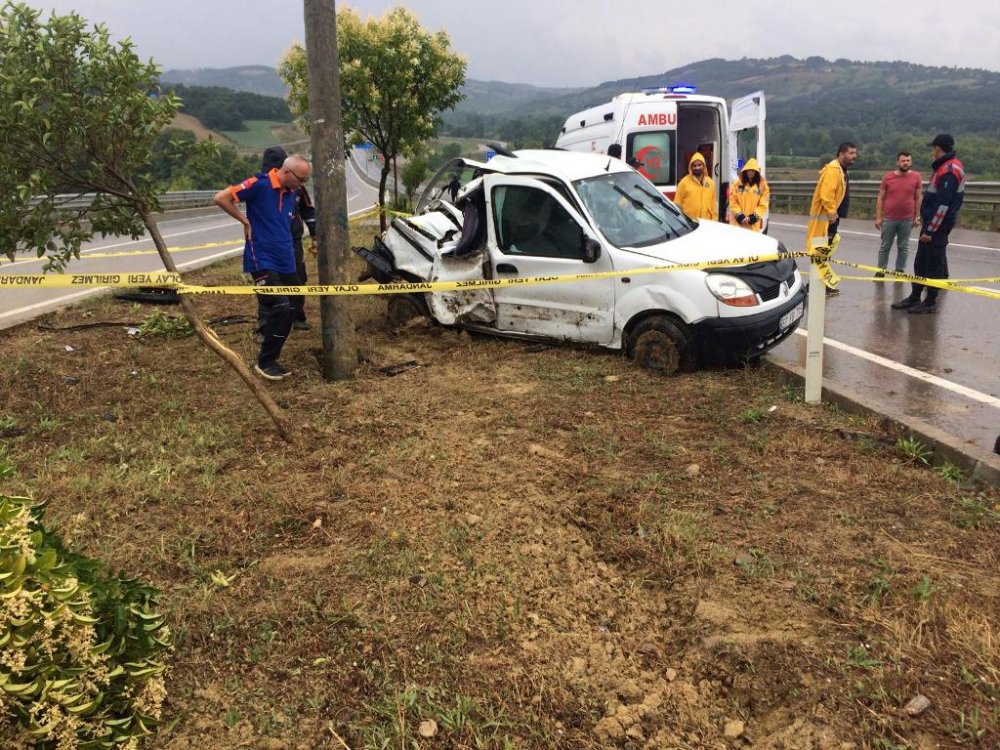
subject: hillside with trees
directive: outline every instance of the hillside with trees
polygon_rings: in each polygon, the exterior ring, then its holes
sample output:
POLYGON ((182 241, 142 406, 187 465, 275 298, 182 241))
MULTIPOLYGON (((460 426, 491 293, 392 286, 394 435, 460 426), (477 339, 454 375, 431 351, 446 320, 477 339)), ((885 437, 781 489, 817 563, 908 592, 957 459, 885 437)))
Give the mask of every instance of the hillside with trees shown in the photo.
POLYGON ((605 82, 590 89, 571 91, 474 82, 480 89, 445 117, 443 136, 498 138, 520 145, 551 145, 567 114, 606 101, 617 94, 683 82, 697 85, 700 92, 731 99, 761 89, 768 97, 768 145, 770 153, 804 163, 820 162, 841 140, 852 140, 862 145, 858 169, 879 169, 892 162, 898 148, 908 148, 922 155, 929 135, 946 130, 955 134, 969 171, 980 178, 1000 179, 1000 73, 989 70, 922 66, 904 62, 860 62, 841 59, 832 62, 816 56, 803 60, 787 56, 768 59, 706 60, 655 75, 605 82), (484 102, 506 102, 511 106, 507 114, 484 102))
POLYGON ((261 65, 249 65, 224 68, 208 68, 188 70, 171 69, 162 73, 159 78, 163 84, 181 84, 186 86, 219 87, 266 96, 284 98, 287 94, 288 88, 278 75, 275 68, 261 65))
MULTIPOLYGON (((944 131, 955 133, 966 168, 975 179, 1000 179, 1000 72, 978 69, 924 66, 900 61, 864 62, 816 57, 800 59, 785 55, 777 58, 732 60, 710 59, 648 76, 603 82, 591 88, 552 88, 468 79, 462 87, 463 101, 442 116, 441 137, 497 139, 518 147, 551 145, 568 114, 605 101, 618 94, 673 83, 693 83, 703 92, 731 99, 761 89, 768 98, 768 146, 772 165, 812 167, 822 163, 841 140, 853 140, 862 147, 857 169, 877 171, 892 163, 897 149, 907 148, 921 159, 929 136, 944 131)), ((163 80, 247 90, 269 79, 274 70, 259 65, 216 70, 173 71, 163 74, 163 80)), ((285 84, 275 75, 278 84, 257 87, 284 96, 285 84)), ((222 99, 210 107, 224 116, 229 106, 222 99)), ((182 93, 187 108, 202 106, 200 101, 182 93)))
POLYGON ((292 117, 286 101, 282 98, 238 91, 223 87, 214 86, 210 87, 177 85, 169 89, 181 99, 181 111, 198 119, 207 128, 223 131, 242 130, 246 120, 266 120, 280 122, 292 122, 292 117))

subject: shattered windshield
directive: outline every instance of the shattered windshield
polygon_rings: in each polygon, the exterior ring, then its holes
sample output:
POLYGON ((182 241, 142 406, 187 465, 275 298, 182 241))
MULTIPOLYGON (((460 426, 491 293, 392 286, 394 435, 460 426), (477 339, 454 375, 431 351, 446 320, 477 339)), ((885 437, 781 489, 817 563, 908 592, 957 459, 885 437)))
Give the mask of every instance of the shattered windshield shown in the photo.
POLYGON ((573 183, 580 197, 601 233, 613 244, 619 247, 637 247, 655 244, 679 237, 693 230, 696 225, 685 217, 678 208, 667 200, 646 180, 636 173, 631 171, 605 174, 573 183))

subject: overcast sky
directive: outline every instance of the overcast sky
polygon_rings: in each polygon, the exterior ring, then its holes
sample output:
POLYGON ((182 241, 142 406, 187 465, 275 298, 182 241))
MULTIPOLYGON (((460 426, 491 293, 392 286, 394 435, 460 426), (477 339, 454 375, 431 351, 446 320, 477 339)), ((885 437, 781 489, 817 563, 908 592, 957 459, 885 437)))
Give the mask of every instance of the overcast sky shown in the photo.
MULTIPOLYGON (((798 0, 720 0, 682 3, 669 0, 411 0, 404 3, 428 30, 449 32, 454 49, 467 57, 469 78, 549 86, 583 87, 621 78, 655 74, 706 58, 776 57, 785 54, 861 60, 901 60, 929 65, 1000 69, 1000 12, 997 0, 841 0, 833 4, 798 0)), ((276 66, 289 44, 304 41, 302 0, 29 0, 29 6, 65 13, 74 10, 92 22, 102 21, 116 38, 131 36, 142 59, 153 57, 165 70, 261 64, 276 66)), ((363 17, 380 14, 400 3, 387 0, 356 0, 336 4, 356 9, 363 17)))

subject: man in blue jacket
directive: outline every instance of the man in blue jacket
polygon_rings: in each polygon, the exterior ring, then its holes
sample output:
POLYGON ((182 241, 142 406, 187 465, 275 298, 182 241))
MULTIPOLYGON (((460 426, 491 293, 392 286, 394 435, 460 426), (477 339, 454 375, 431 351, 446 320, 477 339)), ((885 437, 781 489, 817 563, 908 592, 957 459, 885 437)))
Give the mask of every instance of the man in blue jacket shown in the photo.
MULTIPOLYGON (((922 226, 914 266, 914 275, 930 279, 948 279, 948 270, 946 252, 950 232, 953 228, 964 199, 965 179, 964 165, 956 157, 954 138, 949 134, 938 134, 930 144, 933 159, 931 180, 921 202, 920 213, 922 226)), ((890 306, 895 309, 905 309, 912 314, 936 313, 939 288, 913 282, 911 294, 890 306), (924 289, 927 297, 921 299, 924 289)))
MULTIPOLYGON (((245 239, 243 271, 251 275, 256 286, 297 286, 296 267, 291 226, 296 209, 296 199, 299 188, 309 180, 310 164, 298 154, 286 158, 281 166, 248 178, 241 183, 219 191, 214 198, 215 204, 243 225, 245 239), (248 207, 245 217, 238 207, 241 201, 248 207)), ((287 295, 260 295, 261 304, 266 308, 265 323, 262 330, 263 340, 254 371, 268 380, 281 380, 292 373, 277 361, 294 322, 293 303, 287 295)))

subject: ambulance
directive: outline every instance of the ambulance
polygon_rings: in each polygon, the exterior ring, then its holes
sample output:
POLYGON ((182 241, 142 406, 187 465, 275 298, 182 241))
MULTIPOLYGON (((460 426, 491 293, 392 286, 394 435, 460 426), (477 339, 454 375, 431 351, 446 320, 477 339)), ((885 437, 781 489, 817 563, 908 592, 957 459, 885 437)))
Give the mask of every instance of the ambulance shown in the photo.
POLYGON ((695 86, 678 85, 644 89, 640 92, 620 94, 607 103, 584 110, 568 117, 555 144, 557 148, 604 154, 621 149, 620 156, 660 189, 666 197, 673 199, 678 181, 687 174, 689 161, 696 151, 702 154, 718 189, 719 217, 726 217, 729 184, 738 178, 739 169, 753 156, 765 171, 765 96, 759 91, 733 101, 730 108, 723 98, 697 94, 695 86))

